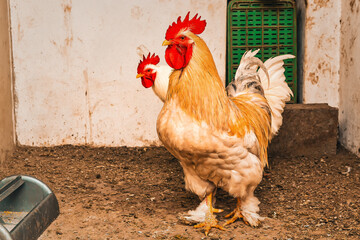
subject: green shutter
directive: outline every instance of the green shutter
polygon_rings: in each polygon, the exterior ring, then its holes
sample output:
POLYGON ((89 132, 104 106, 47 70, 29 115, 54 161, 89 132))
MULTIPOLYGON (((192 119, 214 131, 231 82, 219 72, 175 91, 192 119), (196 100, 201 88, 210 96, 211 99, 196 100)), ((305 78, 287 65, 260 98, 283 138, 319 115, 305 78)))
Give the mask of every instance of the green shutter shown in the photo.
MULTIPOLYGON (((241 58, 244 52, 251 49, 261 49, 257 56, 263 61, 275 56, 285 54, 290 54, 297 55, 296 18, 296 5, 294 0, 233 0, 228 3, 227 22, 227 83, 231 82, 234 76, 241 58)), ((286 80, 294 95, 290 102, 295 103, 297 98, 297 58, 285 60, 285 70, 286 80)))

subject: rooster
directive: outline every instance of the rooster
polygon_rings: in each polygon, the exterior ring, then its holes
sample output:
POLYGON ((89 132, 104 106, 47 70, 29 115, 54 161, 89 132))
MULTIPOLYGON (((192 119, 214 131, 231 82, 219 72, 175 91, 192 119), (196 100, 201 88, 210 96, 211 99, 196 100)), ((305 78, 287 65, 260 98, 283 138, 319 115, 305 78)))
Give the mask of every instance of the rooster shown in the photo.
POLYGON ((158 96, 160 100, 164 102, 166 97, 167 91, 168 89, 169 77, 173 69, 166 65, 159 66, 157 65, 160 61, 159 56, 149 53, 146 58, 143 54, 143 59, 139 62, 137 70, 137 74, 136 78, 141 78, 142 85, 146 88, 152 87, 154 93, 158 96))
MULTIPOLYGON (((269 79, 269 75, 266 66, 270 68, 271 72, 276 72, 280 69, 280 76, 284 70, 282 67, 284 62, 281 60, 291 57, 290 55, 279 56, 270 61, 270 59, 263 64, 260 59, 253 57, 258 53, 259 49, 253 52, 251 51, 245 53, 235 76, 236 81, 231 82, 226 89, 228 96, 235 96, 237 92, 242 93, 242 88, 246 87, 248 91, 259 91, 263 92, 261 85, 261 83, 269 79), (260 77, 257 72, 250 68, 252 66, 259 66, 263 72, 260 77), (255 76, 259 81, 252 81, 255 76), (248 71, 248 75, 244 73, 248 71), (264 79, 265 75, 268 79, 264 79), (261 82, 259 78, 263 78, 261 82)), ((154 55, 150 57, 151 54, 145 46, 141 45, 138 49, 138 54, 143 58, 139 63, 138 67, 139 67, 137 78, 142 77, 142 83, 145 88, 150 87, 146 83, 143 77, 147 75, 148 66, 152 71, 149 75, 153 82, 152 89, 162 102, 165 102, 169 79, 169 76, 172 70, 168 65, 159 66, 155 65, 159 62, 158 56, 154 55), (148 56, 144 57, 147 52, 148 56), (146 62, 153 62, 151 64, 146 62), (140 65, 146 65, 144 67, 140 65)), ((273 95, 283 97, 283 101, 276 101, 281 104, 278 108, 278 123, 271 128, 278 129, 281 124, 281 114, 285 101, 287 101, 287 94, 289 91, 287 85, 282 78, 276 76, 275 81, 271 82, 272 87, 271 90, 265 88, 266 97, 271 99, 273 95), (276 91, 283 92, 280 90, 287 90, 282 95, 276 94, 276 91), (276 86, 280 84, 284 86, 276 86)), ((205 198, 199 205, 195 211, 190 211, 184 214, 179 214, 179 219, 186 224, 192 224, 202 221, 205 217, 208 208, 205 198)), ((274 134, 278 131, 275 129, 274 134)), ((272 112, 276 112, 275 108, 272 112)))
POLYGON ((245 64, 240 64, 236 78, 229 88, 227 94, 219 76, 212 56, 205 42, 198 35, 205 30, 206 22, 196 15, 189 21, 189 12, 183 21, 179 18, 167 29, 163 45, 166 46, 165 57, 167 64, 174 69, 169 78, 169 84, 165 102, 157 120, 157 131, 159 138, 167 149, 179 160, 184 172, 186 188, 196 194, 207 206, 200 206, 205 212, 202 222, 194 227, 204 228, 206 236, 211 228, 225 229, 218 222, 214 214, 223 210, 214 208, 213 203, 215 193, 217 188, 221 188, 237 199, 237 204, 234 210, 225 217, 232 217, 224 225, 229 225, 240 217, 251 226, 258 226, 262 219, 258 213, 259 209, 259 201, 254 195, 254 190, 262 179, 263 169, 267 164, 267 151, 268 143, 277 130, 282 121, 281 114, 286 101, 292 93, 284 81, 283 60, 292 56, 285 56, 280 59, 270 59, 264 65, 268 67, 270 81, 266 81, 266 73, 262 70, 256 71, 256 65, 246 63, 245 59, 255 59, 255 52, 249 52, 243 56, 245 64), (251 82, 246 79, 247 75, 252 78, 251 82))

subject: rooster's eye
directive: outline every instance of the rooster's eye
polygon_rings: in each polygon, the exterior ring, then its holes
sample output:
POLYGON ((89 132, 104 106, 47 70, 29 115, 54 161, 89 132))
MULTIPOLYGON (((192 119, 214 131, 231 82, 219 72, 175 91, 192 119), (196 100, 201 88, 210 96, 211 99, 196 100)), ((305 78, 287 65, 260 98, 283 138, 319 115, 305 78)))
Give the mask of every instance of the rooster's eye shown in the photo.
POLYGON ((150 69, 148 69, 147 72, 150 72, 150 69))
POLYGON ((181 40, 185 40, 185 36, 181 36, 180 38, 181 40))

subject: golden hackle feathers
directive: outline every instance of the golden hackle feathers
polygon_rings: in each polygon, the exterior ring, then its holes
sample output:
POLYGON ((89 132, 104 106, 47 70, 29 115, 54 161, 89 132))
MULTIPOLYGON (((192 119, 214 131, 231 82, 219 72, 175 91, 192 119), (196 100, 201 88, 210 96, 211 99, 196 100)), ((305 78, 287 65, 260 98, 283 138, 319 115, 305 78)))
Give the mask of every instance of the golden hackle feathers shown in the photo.
POLYGON ((209 125, 221 129, 225 127, 226 121, 221 117, 216 117, 222 114, 222 111, 228 107, 229 101, 226 96, 225 92, 214 62, 209 50, 204 41, 190 31, 185 34, 195 42, 193 51, 192 58, 187 66, 180 70, 175 70, 170 77, 169 82, 168 98, 177 99, 181 108, 196 120, 200 122, 203 121, 209 125))
POLYGON ((271 111, 266 99, 259 94, 254 94, 243 94, 235 97, 230 98, 235 104, 238 110, 237 113, 237 117, 230 127, 232 132, 238 134, 242 132, 244 128, 253 131, 257 138, 259 146, 259 157, 263 166, 267 166, 268 162, 267 157, 267 149, 269 141, 271 134, 271 111))
POLYGON ((212 56, 205 42, 199 37, 191 32, 186 32, 185 35, 194 41, 192 58, 189 63, 185 68, 175 71, 170 75, 167 101, 175 100, 182 109, 186 113, 199 123, 204 122, 215 130, 227 132, 231 136, 242 138, 247 134, 253 131, 257 138, 260 150, 259 157, 263 166, 267 164, 267 149, 271 122, 266 99, 258 94, 248 94, 232 98, 228 97, 218 73, 212 56))

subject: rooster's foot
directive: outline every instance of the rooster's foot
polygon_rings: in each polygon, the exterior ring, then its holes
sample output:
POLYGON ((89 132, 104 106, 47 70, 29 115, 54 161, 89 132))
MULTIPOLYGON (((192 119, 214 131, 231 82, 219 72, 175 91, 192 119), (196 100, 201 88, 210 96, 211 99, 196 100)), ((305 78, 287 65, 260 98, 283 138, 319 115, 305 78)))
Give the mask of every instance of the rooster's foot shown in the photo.
POLYGON ((224 217, 227 218, 233 217, 225 223, 224 226, 229 225, 233 223, 238 219, 243 219, 244 223, 247 225, 248 225, 250 224, 246 221, 241 213, 241 209, 237 207, 236 206, 235 210, 234 210, 229 214, 224 217))
POLYGON ((215 213, 219 213, 223 211, 222 209, 217 209, 213 208, 212 203, 213 205, 213 193, 210 193, 203 202, 198 208, 202 205, 206 204, 205 205, 205 216, 204 221, 194 226, 196 228, 204 228, 206 237, 211 229, 212 228, 216 228, 221 230, 225 230, 226 229, 222 226, 218 225, 218 222, 214 214, 215 213))
POLYGON ((203 222, 194 226, 196 228, 204 228, 206 237, 211 229, 212 228, 216 228, 221 230, 225 230, 224 226, 218 225, 218 222, 215 217, 212 213, 208 213, 206 217, 205 222, 203 222))
POLYGON ((238 197, 237 200, 237 204, 235 209, 229 214, 225 216, 225 218, 229 218, 232 217, 231 219, 226 222, 223 226, 225 226, 233 223, 238 219, 243 219, 243 220, 246 225, 250 225, 248 221, 246 219, 241 212, 241 201, 238 197))

